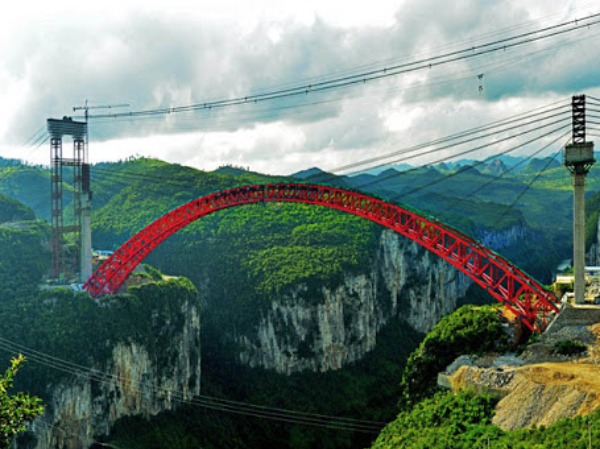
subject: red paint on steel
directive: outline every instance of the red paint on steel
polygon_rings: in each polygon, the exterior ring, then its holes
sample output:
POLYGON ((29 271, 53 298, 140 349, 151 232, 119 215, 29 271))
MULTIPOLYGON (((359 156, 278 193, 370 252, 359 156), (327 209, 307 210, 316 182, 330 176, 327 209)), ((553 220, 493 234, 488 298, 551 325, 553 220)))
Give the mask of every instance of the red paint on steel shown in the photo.
POLYGON ((170 236, 197 219, 226 208, 248 204, 266 202, 294 202, 324 206, 362 217, 386 227, 416 242, 464 273, 496 299, 521 318, 524 324, 531 329, 544 327, 548 314, 558 311, 556 298, 536 281, 504 258, 483 246, 471 238, 433 219, 424 217, 401 207, 360 193, 327 186, 291 183, 244 186, 218 192, 194 200, 175 209, 161 217, 133 236, 107 259, 85 283, 84 288, 94 297, 116 292, 134 269, 148 254, 170 236))

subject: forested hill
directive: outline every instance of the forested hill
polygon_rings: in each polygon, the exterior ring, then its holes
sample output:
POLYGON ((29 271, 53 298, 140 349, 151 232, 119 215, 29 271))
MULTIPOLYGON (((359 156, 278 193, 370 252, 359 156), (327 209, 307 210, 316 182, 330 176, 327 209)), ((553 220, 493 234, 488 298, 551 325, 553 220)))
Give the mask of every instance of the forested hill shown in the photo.
POLYGON ((33 210, 18 201, 3 194, 0 194, 0 224, 4 224, 12 222, 31 220, 35 220, 35 214, 33 210))
MULTIPOLYGON (((552 413, 552 418, 543 425, 509 431, 492 424, 498 403, 506 392, 465 389, 457 393, 439 388, 436 384, 437 374, 442 371, 460 354, 497 354, 509 349, 513 351, 500 322, 497 306, 474 307, 465 306, 440 321, 409 357, 402 379, 402 392, 399 402, 399 412, 395 420, 386 425, 370 449, 469 449, 486 447, 500 449, 538 449, 589 448, 600 436, 600 411, 595 404, 588 407, 575 408, 578 412, 569 411, 569 415, 563 410, 552 413)), ((531 390, 519 386, 512 392, 519 398, 507 408, 518 415, 529 401, 537 405, 534 410, 528 409, 528 415, 545 414, 544 406, 537 406, 543 387, 549 385, 555 388, 549 398, 551 404, 558 404, 558 411, 567 395, 574 394, 567 385, 572 379, 565 381, 558 371, 551 370, 546 379, 541 376, 535 379, 531 390)), ((594 391, 592 386, 578 386, 574 388, 586 392, 594 391)), ((574 365, 590 363, 576 358, 574 365)), ((489 373, 480 372, 482 379, 489 373)))
MULTIPOLYGON (((516 229, 520 232, 521 245, 511 246, 511 239, 493 241, 496 249, 534 275, 549 282, 551 270, 563 259, 569 256, 571 204, 570 177, 564 167, 556 167, 545 160, 520 161, 521 166, 500 167, 494 160, 474 167, 459 164, 451 166, 442 165, 431 168, 400 171, 390 169, 376 175, 334 176, 317 169, 308 170, 298 174, 296 178, 272 177, 234 167, 224 167, 214 172, 206 172, 153 159, 141 158, 116 163, 96 164, 92 169, 94 244, 96 248, 109 249, 123 242, 137 231, 167 211, 192 199, 216 191, 236 186, 257 183, 296 180, 329 184, 373 193, 387 200, 400 203, 433 216, 484 242, 489 231, 504 231, 507 236, 516 229)), ((590 192, 600 187, 600 180, 593 169, 589 176, 588 188, 590 192)))
POLYGON ((215 172, 207 172, 154 159, 141 158, 117 163, 98 164, 92 167, 93 212, 94 244, 97 248, 111 248, 121 243, 155 219, 178 206, 195 198, 211 193, 236 186, 266 182, 276 182, 283 179, 245 171, 219 170, 215 172))
MULTIPOLYGON (((32 209, 38 217, 50 221, 50 182, 49 171, 41 167, 35 167, 19 164, 15 161, 7 165, 1 163, 6 160, 0 159, 0 192, 5 195, 32 209)), ((66 198, 64 205, 68 207, 70 203, 70 199, 66 198)), ((64 185, 67 193, 70 189, 70 184, 64 185)))
MULTIPOLYGON (((147 260, 167 273, 183 274, 193 280, 204 291, 207 301, 236 301, 231 306, 249 312, 240 314, 238 326, 248 327, 257 323, 248 316, 259 317, 251 304, 260 303, 268 304, 267 298, 272 294, 306 281, 319 285, 332 283, 345 270, 362 268, 373 255, 380 230, 377 226, 364 220, 326 208, 297 204, 276 204, 270 203, 245 206, 222 211, 199 220, 170 238, 151 254, 147 260)), ((93 242, 97 249, 114 249, 143 227, 173 208, 200 196, 235 186, 287 180, 235 169, 227 168, 210 173, 149 159, 139 159, 120 163, 94 167, 92 182, 94 186, 93 242)))
MULTIPOLYGON (((375 174, 371 172, 349 176, 335 176, 318 169, 311 169, 297 174, 297 179, 307 182, 322 182, 373 193, 385 199, 401 203, 431 215, 478 239, 484 239, 488 230, 510 230, 520 227, 528 233, 521 236, 522 244, 511 248, 500 247, 495 248, 535 276, 547 281, 553 268, 570 254, 571 183, 568 171, 551 159, 510 158, 505 160, 494 159, 484 162, 460 162, 419 169, 392 166, 375 174)), ((198 196, 239 185, 290 180, 295 178, 269 176, 234 167, 224 167, 211 173, 154 159, 139 158, 113 163, 100 163, 92 166, 94 248, 111 249, 164 213, 198 196)), ((38 217, 49 220, 49 174, 46 168, 21 165, 16 161, 0 161, 0 192, 30 207, 38 217)), ((72 175, 67 169, 64 175, 64 205, 67 216, 71 213, 69 192, 72 175)), ((600 188, 599 170, 593 168, 588 177, 587 184, 589 195, 600 188)))
POLYGON ((35 214, 33 210, 18 201, 3 194, 0 195, 0 301, 5 298, 14 298, 35 290, 42 277, 47 274, 50 265, 49 258, 49 244, 50 228, 48 224, 40 220, 35 220, 35 214))

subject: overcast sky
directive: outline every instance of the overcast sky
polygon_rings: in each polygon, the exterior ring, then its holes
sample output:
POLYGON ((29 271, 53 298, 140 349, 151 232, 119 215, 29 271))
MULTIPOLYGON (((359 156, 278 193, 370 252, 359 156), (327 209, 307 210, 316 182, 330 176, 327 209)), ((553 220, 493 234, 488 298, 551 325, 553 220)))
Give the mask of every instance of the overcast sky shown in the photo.
MULTIPOLYGON (((130 1, 126 0, 33 2, 26 0, 3 6, 0 29, 0 156, 21 158, 36 163, 48 164, 48 143, 37 148, 24 145, 44 126, 46 118, 73 115, 72 106, 128 103, 130 111, 177 106, 238 97, 300 85, 458 50, 600 12, 598 1, 550 0, 421 0, 350 2, 319 0, 213 0, 130 1)), ((464 130, 581 93, 600 95, 600 24, 575 33, 447 65, 331 91, 207 111, 174 114, 136 120, 96 119, 90 120, 90 161, 123 159, 131 155, 151 156, 207 170, 226 164, 249 166, 252 170, 284 175, 313 166, 329 169, 464 130)), ((107 112, 98 108, 90 114, 107 112)))

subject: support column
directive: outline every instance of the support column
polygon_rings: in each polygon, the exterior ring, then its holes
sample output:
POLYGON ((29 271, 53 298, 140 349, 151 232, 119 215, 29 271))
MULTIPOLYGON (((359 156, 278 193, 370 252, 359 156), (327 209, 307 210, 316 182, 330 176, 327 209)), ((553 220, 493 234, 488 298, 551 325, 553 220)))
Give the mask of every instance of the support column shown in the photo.
POLYGON ((72 161, 68 161, 68 165, 72 167, 73 173, 73 213, 72 236, 74 247, 72 265, 73 272, 76 272, 81 269, 82 263, 81 257, 82 251, 82 196, 82 167, 85 148, 85 141, 82 137, 74 138, 73 145, 73 157, 72 161))
POLYGON ((577 95, 572 97, 572 143, 565 146, 564 155, 564 164, 573 176, 574 207, 573 212, 573 255, 574 281, 574 298, 575 304, 583 304, 585 300, 585 183, 585 177, 595 162, 593 150, 593 142, 586 142, 586 100, 584 95, 577 95))
POLYGON ((85 163, 82 166, 82 192, 81 215, 81 228, 80 279, 82 283, 91 277, 92 273, 92 246, 91 223, 91 202, 90 179, 90 168, 89 164, 85 163))
POLYGON ((574 300, 576 304, 583 304, 585 300, 585 174, 576 174, 573 175, 574 202, 573 219, 573 264, 575 280, 574 289, 574 300))
POLYGON ((50 276, 57 279, 63 267, 63 250, 62 245, 63 217, 63 213, 62 164, 62 139, 59 137, 52 137, 51 142, 51 173, 50 177, 51 183, 51 223, 52 227, 51 242, 51 269, 50 276))

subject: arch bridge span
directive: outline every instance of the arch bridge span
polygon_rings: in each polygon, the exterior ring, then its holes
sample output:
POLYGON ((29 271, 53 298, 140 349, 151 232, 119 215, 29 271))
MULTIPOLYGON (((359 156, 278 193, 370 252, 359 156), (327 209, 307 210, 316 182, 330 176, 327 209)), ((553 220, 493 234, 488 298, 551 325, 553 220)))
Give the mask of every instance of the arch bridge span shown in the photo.
POLYGON ((108 258, 84 284, 84 288, 94 297, 116 292, 139 263, 168 237, 198 219, 223 209, 248 204, 267 202, 287 202, 319 205, 362 217, 386 227, 416 242, 465 274, 513 313, 531 330, 544 329, 548 315, 558 311, 558 302, 555 296, 543 288, 539 283, 510 262, 466 235, 436 220, 422 216, 399 206, 361 193, 327 186, 295 183, 280 183, 243 186, 217 192, 193 200, 165 214, 134 235, 108 258))

